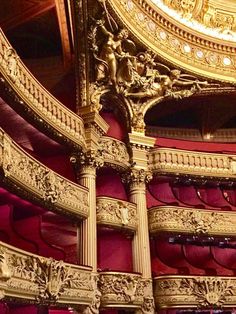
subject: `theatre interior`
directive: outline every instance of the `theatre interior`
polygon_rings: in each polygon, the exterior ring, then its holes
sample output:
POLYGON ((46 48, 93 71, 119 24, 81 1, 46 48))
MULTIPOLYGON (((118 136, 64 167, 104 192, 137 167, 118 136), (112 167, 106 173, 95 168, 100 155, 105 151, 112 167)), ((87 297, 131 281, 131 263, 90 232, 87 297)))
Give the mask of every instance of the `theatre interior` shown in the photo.
POLYGON ((236 0, 0 0, 0 314, 236 314, 236 0))

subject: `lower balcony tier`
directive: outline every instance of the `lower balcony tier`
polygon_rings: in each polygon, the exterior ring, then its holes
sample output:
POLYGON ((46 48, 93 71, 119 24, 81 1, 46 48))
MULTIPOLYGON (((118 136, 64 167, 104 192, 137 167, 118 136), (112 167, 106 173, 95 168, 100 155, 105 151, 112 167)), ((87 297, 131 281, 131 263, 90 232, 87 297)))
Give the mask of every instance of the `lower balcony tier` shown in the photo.
POLYGON ((156 307, 160 309, 167 308, 205 308, 234 307, 236 303, 236 277, 216 277, 194 276, 164 276, 154 278, 154 296, 156 307))

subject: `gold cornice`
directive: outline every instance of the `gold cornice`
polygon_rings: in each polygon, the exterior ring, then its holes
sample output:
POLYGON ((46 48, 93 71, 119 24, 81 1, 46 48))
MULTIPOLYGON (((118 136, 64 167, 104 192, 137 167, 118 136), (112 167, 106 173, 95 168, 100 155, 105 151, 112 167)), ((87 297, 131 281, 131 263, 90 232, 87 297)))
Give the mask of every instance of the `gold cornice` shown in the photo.
POLYGON ((195 276, 163 276, 154 278, 154 297, 157 308, 191 308, 234 307, 236 302, 236 277, 211 277, 203 276, 205 277, 195 276))
POLYGON ((236 179, 236 160, 235 155, 198 152, 177 149, 165 148, 156 148, 148 153, 149 161, 149 167, 151 171, 156 174, 163 174, 197 176, 201 176, 203 179, 208 177, 217 179, 222 178, 228 180, 229 178, 232 180, 236 179))
POLYGON ((54 97, 42 86, 25 66, 10 44, 7 40, 1 29, 0 32, 0 82, 3 91, 7 94, 9 99, 13 106, 17 108, 19 112, 30 119, 34 118, 35 124, 48 133, 49 133, 60 142, 64 142, 76 149, 85 150, 86 146, 85 141, 85 136, 83 120, 77 115, 67 108, 54 97))
POLYGON ((236 232, 235 228, 236 222, 236 213, 228 211, 209 210, 205 210, 193 208, 180 207, 174 206, 160 206, 149 209, 149 231, 153 234, 157 234, 163 232, 179 233, 216 236, 227 236, 236 237, 236 232))
POLYGON ((175 25, 174 25, 158 12, 156 7, 154 8, 150 6, 150 3, 145 0, 108 0, 108 2, 115 13, 119 18, 127 29, 143 44, 147 47, 152 50, 165 60, 190 72, 213 79, 230 82, 236 82, 235 67, 236 58, 235 55, 235 48, 222 43, 217 45, 214 41, 210 41, 203 38, 187 32, 175 25), (229 62, 229 58, 231 61, 230 65, 223 64, 229 62))
POLYGON ((137 227, 137 219, 138 221, 137 212, 137 207, 135 204, 125 201, 113 198, 107 197, 97 197, 97 223, 99 224, 117 228, 121 228, 127 230, 135 231, 137 227))
POLYGON ((62 212, 66 214, 84 218, 88 216, 89 207, 88 204, 88 191, 87 189, 72 182, 59 175, 42 164, 25 152, 15 143, 11 139, 1 128, 0 131, 0 168, 2 173, 1 177, 1 181, 13 191, 13 193, 19 194, 25 198, 35 201, 48 208, 58 212, 62 212))
POLYGON ((26 302, 45 304, 58 304, 75 305, 80 304, 91 305, 93 294, 93 290, 91 272, 91 268, 83 266, 71 265, 61 261, 57 261, 51 258, 47 258, 35 255, 13 247, 0 241, 0 299, 21 302, 28 303, 26 302))

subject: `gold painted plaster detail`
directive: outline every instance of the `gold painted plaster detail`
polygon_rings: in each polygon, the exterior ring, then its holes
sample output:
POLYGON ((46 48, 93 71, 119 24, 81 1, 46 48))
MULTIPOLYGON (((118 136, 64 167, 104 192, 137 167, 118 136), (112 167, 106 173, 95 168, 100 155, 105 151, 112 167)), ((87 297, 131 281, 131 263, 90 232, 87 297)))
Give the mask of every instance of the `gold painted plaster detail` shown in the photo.
POLYGON ((149 165, 150 169, 155 173, 168 173, 177 175, 179 174, 186 175, 184 174, 210 177, 231 178, 235 178, 235 156, 233 155, 210 153, 200 152, 196 152, 184 150, 161 148, 156 148, 149 153, 149 165))
POLYGON ((225 212, 213 210, 205 210, 193 208, 189 208, 169 206, 160 206, 149 209, 149 230, 151 233, 170 232, 180 233, 195 234, 219 235, 222 236, 231 236, 236 235, 235 229, 236 219, 236 214, 229 211, 225 212))
MULTIPOLYGON (((79 303, 89 304, 92 300, 92 292, 93 292, 91 276, 91 270, 87 267, 72 265, 49 258, 40 257, 33 254, 30 254, 0 242, 1 253, 4 249, 4 261, 7 266, 4 276, 0 275, 0 289, 4 292, 4 296, 7 300, 9 298, 14 300, 31 301, 49 304, 81 304, 79 303)), ((3 262, 1 257, 1 259, 1 269, 3 262)))
POLYGON ((223 307, 230 307, 235 304, 236 296, 236 277, 209 277, 187 276, 164 276, 154 278, 154 298, 158 308, 173 308, 182 307, 184 308, 189 307, 208 308, 225 306, 223 307))
POLYGON ((137 227, 137 209, 135 204, 128 202, 112 198, 104 197, 97 197, 97 223, 100 224, 112 226, 117 227, 121 227, 125 229, 135 230, 137 227))
POLYGON ((75 147, 85 149, 85 137, 83 121, 80 117, 67 108, 55 98, 42 86, 25 66, 15 51, 10 45, 1 29, 0 34, 0 65, 1 81, 4 85, 7 81, 11 91, 17 95, 17 102, 30 114, 31 110, 37 117, 38 122, 43 126, 49 125, 54 130, 53 132, 60 140, 60 137, 65 137, 65 141, 70 141, 75 147))
MULTIPOLYGON (((98 285, 102 295, 101 299, 101 303, 103 307, 116 306, 120 306, 124 305, 126 307, 141 308, 144 302, 146 302, 145 298, 152 298, 151 284, 150 280, 145 280, 141 278, 141 275, 129 273, 103 272, 99 274, 99 280, 98 285)), ((152 310, 150 306, 150 314, 152 310)))
POLYGON ((3 180, 6 184, 10 184, 19 194, 19 188, 28 194, 30 199, 33 198, 55 210, 84 217, 88 216, 88 191, 84 188, 72 182, 57 174, 37 161, 25 152, 6 135, 3 130, 0 130, 0 143, 1 147, 0 154, 0 166, 4 174, 3 180))
POLYGON ((102 137, 99 142, 98 144, 98 148, 97 155, 100 158, 104 160, 104 163, 117 165, 121 167, 122 168, 128 168, 130 165, 129 160, 129 156, 126 145, 122 142, 118 140, 108 137, 102 137))
MULTIPOLYGON (((207 38, 195 31, 190 32, 188 27, 183 27, 165 14, 157 7, 149 1, 143 0, 107 0, 110 6, 128 30, 133 34, 147 47, 168 61, 198 75, 203 76, 222 81, 236 82, 235 68, 236 60, 235 53, 236 49, 235 44, 224 43, 220 40, 207 38)), ((186 8, 186 14, 190 10, 186 8)))

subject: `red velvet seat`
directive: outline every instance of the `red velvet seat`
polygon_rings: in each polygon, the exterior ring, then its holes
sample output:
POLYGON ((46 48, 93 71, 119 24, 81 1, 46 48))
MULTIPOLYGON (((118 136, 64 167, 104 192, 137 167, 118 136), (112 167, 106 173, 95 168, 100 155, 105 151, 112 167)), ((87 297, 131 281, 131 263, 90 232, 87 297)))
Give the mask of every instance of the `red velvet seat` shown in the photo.
POLYGON ((211 250, 212 256, 217 263, 223 267, 233 272, 233 275, 236 275, 236 249, 212 247, 211 250))
POLYGON ((211 252, 210 247, 206 246, 202 246, 190 245, 189 244, 183 246, 185 256, 189 263, 195 267, 196 267, 200 268, 204 270, 206 275, 211 276, 221 275, 222 276, 228 276, 233 275, 233 273, 220 265, 216 263, 211 254, 211 252))
POLYGON ((202 275, 206 273, 201 269, 195 267, 188 262, 185 257, 184 254, 181 244, 171 244, 165 239, 158 239, 160 240, 156 240, 156 254, 161 261, 163 263, 172 268, 177 268, 179 274, 188 275, 202 275))

